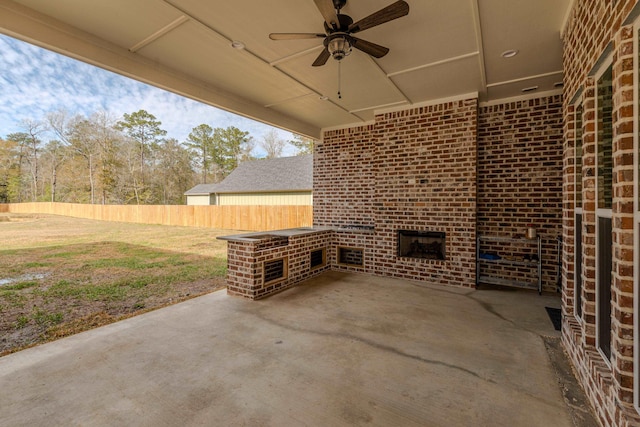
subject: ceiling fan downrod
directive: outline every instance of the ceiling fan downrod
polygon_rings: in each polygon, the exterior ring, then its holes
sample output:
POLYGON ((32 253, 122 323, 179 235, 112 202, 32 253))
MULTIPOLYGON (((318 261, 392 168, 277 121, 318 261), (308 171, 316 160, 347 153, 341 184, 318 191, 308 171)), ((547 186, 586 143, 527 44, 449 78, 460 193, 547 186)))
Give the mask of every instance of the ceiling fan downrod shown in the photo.
POLYGON ((339 15, 341 9, 346 5, 347 1, 348 0, 333 0, 334 7, 336 10, 339 15))

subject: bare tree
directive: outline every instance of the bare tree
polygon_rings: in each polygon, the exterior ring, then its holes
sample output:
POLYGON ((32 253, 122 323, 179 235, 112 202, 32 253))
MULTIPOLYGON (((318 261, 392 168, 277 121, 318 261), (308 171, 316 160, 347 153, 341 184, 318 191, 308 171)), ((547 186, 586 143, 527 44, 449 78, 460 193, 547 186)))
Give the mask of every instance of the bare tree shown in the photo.
POLYGON ((40 174, 40 167, 39 163, 40 157, 40 147, 41 143, 40 136, 46 129, 42 122, 29 119, 25 119, 20 122, 20 127, 25 131, 8 135, 7 139, 16 142, 20 148, 20 167, 22 170, 22 163, 25 159, 29 166, 28 172, 30 179, 30 192, 32 201, 37 201, 39 195, 38 192, 41 179, 40 174))
POLYGON ((46 161, 45 167, 48 167, 50 175, 49 179, 50 181, 49 185, 50 191, 51 202, 56 202, 56 196, 58 173, 59 169, 66 157, 66 148, 60 141, 54 140, 48 142, 44 149, 43 153, 46 161))
POLYGON ((252 137, 248 137, 241 146, 241 147, 238 159, 238 163, 247 161, 256 160, 256 158, 253 154, 253 150, 255 149, 255 141, 252 137))
POLYGON ((47 115, 47 121, 51 130, 72 150, 78 155, 84 158, 87 163, 87 168, 90 190, 90 200, 91 204, 95 204, 95 176, 96 160, 98 148, 91 137, 93 130, 93 125, 89 120, 79 114, 71 118, 66 110, 59 110, 47 115))
POLYGON ((182 145, 174 138, 168 138, 160 144, 158 148, 159 170, 154 175, 155 187, 159 189, 157 197, 162 204, 183 204, 183 193, 195 184, 196 178, 196 173, 193 169, 192 164, 192 159, 189 150, 182 145))
POLYGON ((122 140, 121 134, 115 129, 115 119, 107 112, 102 110, 92 114, 88 121, 91 123, 91 138, 97 150, 98 157, 96 179, 96 186, 101 195, 101 203, 106 204, 115 189, 117 179, 118 171, 121 165, 120 157, 118 152, 121 146, 122 140))
POLYGON ((285 146, 287 142, 279 137, 278 133, 273 129, 264 135, 260 145, 266 152, 266 158, 270 159, 273 158, 281 157, 285 146))

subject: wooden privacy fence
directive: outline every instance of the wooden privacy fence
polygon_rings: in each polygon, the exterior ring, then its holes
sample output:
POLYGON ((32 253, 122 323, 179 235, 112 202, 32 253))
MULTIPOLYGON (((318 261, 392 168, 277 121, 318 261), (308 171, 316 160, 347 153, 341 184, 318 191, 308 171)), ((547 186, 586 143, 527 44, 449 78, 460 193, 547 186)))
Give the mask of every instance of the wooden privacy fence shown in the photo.
POLYGON ((0 204, 0 212, 17 213, 37 213, 58 215, 99 220, 151 224, 204 227, 220 229, 258 231, 264 231, 291 228, 311 226, 313 222, 312 206, 289 206, 285 205, 277 206, 197 206, 175 205, 97 205, 43 202, 45 203, 26 203, 0 204))

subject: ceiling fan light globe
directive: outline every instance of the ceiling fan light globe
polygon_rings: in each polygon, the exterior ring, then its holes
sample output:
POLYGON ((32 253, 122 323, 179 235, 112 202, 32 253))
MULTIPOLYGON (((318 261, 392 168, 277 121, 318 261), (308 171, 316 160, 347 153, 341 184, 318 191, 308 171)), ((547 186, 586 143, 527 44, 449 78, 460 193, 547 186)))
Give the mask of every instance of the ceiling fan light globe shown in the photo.
POLYGON ((352 49, 351 45, 348 40, 344 37, 337 37, 330 40, 327 47, 332 56, 335 60, 339 61, 343 59, 351 53, 352 49))

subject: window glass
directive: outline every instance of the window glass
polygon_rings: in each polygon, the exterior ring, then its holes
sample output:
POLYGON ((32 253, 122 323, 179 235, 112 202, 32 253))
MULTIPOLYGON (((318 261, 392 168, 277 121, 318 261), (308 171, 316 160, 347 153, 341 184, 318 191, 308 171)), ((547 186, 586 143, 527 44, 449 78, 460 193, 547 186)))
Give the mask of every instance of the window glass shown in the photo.
POLYGON ((582 156, 583 152, 582 147, 582 142, 583 122, 582 120, 583 108, 581 104, 576 108, 575 117, 575 186, 576 208, 582 208, 582 156))
POLYGON ((611 209, 612 205, 612 186, 613 170, 612 147, 613 130, 612 119, 613 102, 612 101, 612 69, 610 65, 597 82, 597 117, 598 133, 597 137, 598 193, 598 202, 597 207, 601 209, 611 209))

